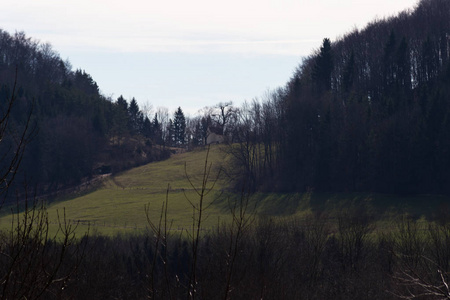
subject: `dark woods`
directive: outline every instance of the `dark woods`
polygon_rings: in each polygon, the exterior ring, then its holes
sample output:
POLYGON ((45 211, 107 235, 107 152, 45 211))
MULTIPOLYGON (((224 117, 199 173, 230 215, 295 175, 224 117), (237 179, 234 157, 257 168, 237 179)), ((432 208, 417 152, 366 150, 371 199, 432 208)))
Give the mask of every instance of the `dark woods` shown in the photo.
MULTIPOLYGON (((28 144, 23 157, 20 176, 32 185, 38 187, 38 192, 49 193, 84 182, 96 174, 115 172, 141 164, 167 157, 166 150, 151 146, 161 139, 153 129, 157 127, 140 110, 134 97, 129 104, 122 96, 115 101, 102 96, 96 83, 90 75, 81 70, 72 71, 71 63, 62 60, 49 44, 42 44, 27 37, 21 32, 12 35, 0 30, 0 109, 4 112, 8 109, 14 86, 16 99, 10 111, 9 124, 11 129, 23 127, 31 111, 30 125, 34 128, 35 134, 28 144)), ((6 151, 10 145, 6 140, 1 142, 2 151, 6 151)))
POLYGON ((326 38, 318 51, 306 58, 285 87, 268 94, 262 102, 256 101, 246 105, 240 112, 240 121, 233 138, 241 146, 232 150, 244 172, 243 178, 250 179, 254 189, 267 189, 275 191, 304 191, 312 188, 318 191, 365 191, 395 193, 448 193, 450 185, 450 125, 449 121, 450 79, 450 2, 437 0, 420 2, 414 11, 403 12, 398 16, 372 22, 365 29, 353 31, 333 42, 326 38))

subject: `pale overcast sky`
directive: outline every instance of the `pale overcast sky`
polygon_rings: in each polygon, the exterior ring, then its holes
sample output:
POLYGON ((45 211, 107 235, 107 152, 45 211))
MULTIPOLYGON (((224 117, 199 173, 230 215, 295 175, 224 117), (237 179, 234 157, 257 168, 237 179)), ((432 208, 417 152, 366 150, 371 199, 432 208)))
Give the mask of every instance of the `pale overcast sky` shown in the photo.
POLYGON ((264 94, 267 90, 276 88, 285 84, 303 57, 319 47, 323 38, 328 37, 333 40, 356 27, 361 29, 373 19, 394 15, 400 11, 414 8, 418 0, 229 0, 225 1, 205 0, 149 0, 145 1, 133 0, 124 1, 108 0, 3 0, 0 12, 0 28, 9 32, 24 31, 28 36, 43 42, 49 42, 63 59, 69 59, 75 69, 84 69, 96 80, 103 94, 115 99, 122 94, 126 98, 136 97, 140 104, 151 103, 154 107, 165 106, 172 111, 179 105, 190 114, 205 106, 231 100, 238 104, 264 94))

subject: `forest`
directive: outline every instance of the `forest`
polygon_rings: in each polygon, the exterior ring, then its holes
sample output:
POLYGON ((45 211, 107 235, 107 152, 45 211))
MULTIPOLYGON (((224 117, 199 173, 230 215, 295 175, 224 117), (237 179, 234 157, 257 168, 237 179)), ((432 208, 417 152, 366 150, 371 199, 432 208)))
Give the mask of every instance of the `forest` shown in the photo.
POLYGON ((446 0, 421 0, 415 8, 391 17, 374 20, 361 30, 354 29, 333 41, 326 37, 319 48, 303 60, 286 85, 237 107, 229 100, 206 107, 193 117, 185 116, 181 106, 171 114, 164 108, 139 107, 137 99, 112 99, 102 95, 96 81, 84 70, 73 70, 69 61, 62 60, 49 44, 42 44, 20 32, 13 34, 0 30, 0 192, 3 206, 17 200, 10 231, 0 231, 0 294, 2 299, 367 299, 450 299, 450 211, 446 202, 427 217, 392 212, 392 217, 383 220, 365 200, 337 203, 334 211, 314 210, 305 216, 259 217, 250 200, 252 193, 301 193, 308 199, 314 193, 383 193, 401 196, 429 194, 448 195, 450 191, 450 2, 446 0), (99 175, 119 172, 168 157, 177 151, 190 151, 220 141, 232 159, 223 172, 233 179, 225 192, 231 222, 218 222, 216 229, 203 229, 204 197, 213 190, 206 157, 202 185, 196 191, 199 197, 193 205, 192 227, 181 232, 171 230, 167 209, 170 197, 169 189, 158 220, 149 219, 149 207, 144 208, 149 227, 141 234, 108 237, 91 233, 77 235, 77 223, 66 218, 66 210, 58 212, 57 233, 52 233, 45 202, 39 201, 38 195, 50 195, 89 181, 99 175))
POLYGON ((254 190, 267 189, 277 191, 304 191, 310 189, 318 191, 358 191, 405 194, 434 193, 448 193, 450 185, 449 163, 450 139, 449 107, 450 91, 450 66, 449 62, 450 24, 448 1, 421 1, 413 11, 406 11, 396 16, 371 22, 363 30, 353 30, 335 41, 325 38, 320 49, 305 59, 286 86, 265 95, 262 100, 248 103, 240 110, 238 127, 231 137, 240 144, 239 150, 234 149, 239 165, 244 166, 241 178, 248 178, 254 190))
MULTIPOLYGON (((157 115, 152 121, 142 113, 135 98, 128 101, 121 96, 115 100, 109 99, 99 93, 99 88, 93 78, 83 70, 73 71, 69 61, 63 61, 49 44, 42 44, 28 37, 22 32, 17 32, 13 35, 0 30, 0 94, 1 110, 4 115, 10 110, 9 121, 17 133, 28 124, 27 148, 21 161, 21 180, 26 180, 28 186, 36 186, 39 194, 50 194, 62 189, 75 186, 99 173, 119 171, 156 160, 167 158, 169 154, 165 147, 151 147, 162 142, 157 115), (11 99, 15 100, 13 106, 8 105, 11 99)), ((1 148, 2 155, 6 155, 14 141, 19 136, 15 133, 7 136, 10 140, 2 141, 1 148)))

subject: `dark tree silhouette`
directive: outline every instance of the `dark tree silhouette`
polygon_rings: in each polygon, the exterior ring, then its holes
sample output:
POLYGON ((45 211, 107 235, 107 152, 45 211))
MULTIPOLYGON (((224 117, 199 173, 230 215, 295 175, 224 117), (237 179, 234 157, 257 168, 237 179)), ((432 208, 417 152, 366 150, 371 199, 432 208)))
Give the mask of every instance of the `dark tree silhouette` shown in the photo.
POLYGON ((183 112, 180 106, 178 108, 174 114, 173 123, 172 122, 173 134, 173 141, 175 146, 184 146, 186 142, 186 120, 183 112))
POLYGON ((331 90, 332 86, 331 85, 332 81, 331 74, 333 70, 333 56, 332 52, 331 41, 327 38, 325 38, 321 47, 320 46, 320 51, 315 60, 312 76, 319 91, 327 91, 331 90))

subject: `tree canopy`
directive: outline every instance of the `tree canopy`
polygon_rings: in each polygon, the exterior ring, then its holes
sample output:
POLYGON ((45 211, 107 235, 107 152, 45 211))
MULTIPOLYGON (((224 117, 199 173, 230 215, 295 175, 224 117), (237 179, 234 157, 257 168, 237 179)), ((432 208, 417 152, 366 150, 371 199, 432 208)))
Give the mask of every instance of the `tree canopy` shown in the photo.
POLYGON ((253 188, 283 191, 304 191, 312 189, 322 191, 353 191, 403 193, 450 193, 450 62, 449 40, 450 32, 450 2, 441 0, 422 0, 414 10, 403 12, 396 16, 371 22, 363 30, 354 30, 332 42, 328 38, 324 39, 319 49, 303 61, 286 86, 273 92, 261 101, 256 101, 242 108, 234 140, 238 139, 241 146, 232 148, 236 163, 243 175, 238 179, 250 181, 253 188))

